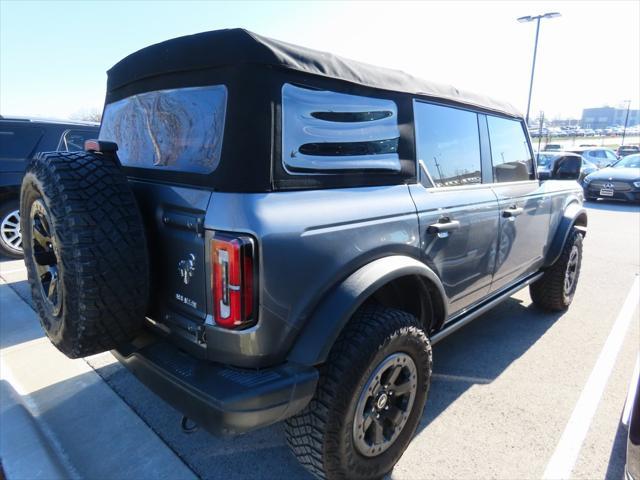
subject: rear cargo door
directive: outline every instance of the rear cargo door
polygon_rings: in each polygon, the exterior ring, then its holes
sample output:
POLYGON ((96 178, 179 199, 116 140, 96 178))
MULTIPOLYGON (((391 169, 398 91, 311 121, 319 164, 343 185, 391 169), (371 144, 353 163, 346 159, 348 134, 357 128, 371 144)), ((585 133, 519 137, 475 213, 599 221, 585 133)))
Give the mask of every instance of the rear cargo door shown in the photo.
POLYGON ((227 88, 223 85, 158 90, 144 92, 109 103, 105 107, 99 138, 118 144, 117 155, 129 178, 144 219, 151 264, 151 293, 149 317, 164 329, 202 344, 202 325, 207 314, 207 262, 205 256, 204 218, 212 193, 206 186, 208 178, 215 174, 221 156, 227 97, 227 88))
POLYGON ((205 246, 203 222, 211 192, 205 190, 140 181, 131 181, 145 224, 151 264, 151 315, 153 320, 164 323, 169 322, 181 325, 180 316, 202 323, 207 313, 205 246))

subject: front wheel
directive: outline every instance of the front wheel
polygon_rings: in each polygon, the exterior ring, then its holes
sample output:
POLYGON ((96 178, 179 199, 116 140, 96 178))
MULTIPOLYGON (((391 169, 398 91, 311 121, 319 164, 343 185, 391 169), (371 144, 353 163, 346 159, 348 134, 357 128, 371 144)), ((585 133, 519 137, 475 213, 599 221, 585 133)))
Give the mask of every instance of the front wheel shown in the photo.
POLYGON ((410 442, 422 415, 430 383, 432 364, 431 345, 417 319, 408 313, 378 305, 368 305, 358 311, 337 340, 321 373, 316 395, 307 408, 286 422, 287 441, 292 451, 303 466, 319 479, 366 479, 381 478, 392 469, 410 442))
POLYGON ((530 293, 533 303, 548 311, 563 311, 567 309, 573 300, 577 285, 581 268, 583 237, 579 231, 573 228, 566 241, 560 256, 556 261, 544 274, 540 279, 530 285, 530 293))

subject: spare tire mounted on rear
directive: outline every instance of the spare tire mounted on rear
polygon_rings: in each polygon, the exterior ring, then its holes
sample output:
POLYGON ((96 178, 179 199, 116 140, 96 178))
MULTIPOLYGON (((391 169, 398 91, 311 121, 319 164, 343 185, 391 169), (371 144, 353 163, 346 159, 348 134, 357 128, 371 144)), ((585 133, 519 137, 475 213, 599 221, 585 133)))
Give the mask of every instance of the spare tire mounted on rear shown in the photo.
POLYGON ((148 256, 142 221, 134 196, 115 156, 82 152, 53 152, 41 154, 28 165, 22 185, 20 209, 24 254, 33 300, 43 326, 52 343, 68 357, 77 358, 113 349, 131 340, 141 327, 146 310, 149 287, 148 256))

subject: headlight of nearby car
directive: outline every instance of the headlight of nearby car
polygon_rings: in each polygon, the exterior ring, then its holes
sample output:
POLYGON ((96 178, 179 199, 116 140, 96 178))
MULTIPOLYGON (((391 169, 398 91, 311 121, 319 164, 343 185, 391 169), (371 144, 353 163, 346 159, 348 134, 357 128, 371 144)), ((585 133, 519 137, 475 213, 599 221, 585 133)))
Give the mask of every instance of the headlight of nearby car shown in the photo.
POLYGON ((639 188, 640 188, 640 181, 634 181, 633 183, 634 187, 639 188))
POLYGON ((589 175, 587 176, 583 179, 583 183, 586 185, 588 185, 591 181, 592 180, 589 175))

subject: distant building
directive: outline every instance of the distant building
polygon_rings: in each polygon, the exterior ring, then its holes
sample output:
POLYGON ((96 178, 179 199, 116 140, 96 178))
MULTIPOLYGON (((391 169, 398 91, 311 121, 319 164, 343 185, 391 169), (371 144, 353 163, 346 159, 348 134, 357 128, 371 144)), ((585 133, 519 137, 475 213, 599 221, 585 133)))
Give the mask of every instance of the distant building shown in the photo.
MULTIPOLYGON (((594 129, 620 125, 624 125, 627 112, 626 108, 604 107, 600 107, 596 108, 591 108, 583 109, 581 124, 582 128, 589 128, 594 129)), ((640 123, 640 110, 634 109, 636 110, 629 110, 628 126, 636 125, 640 123)))

